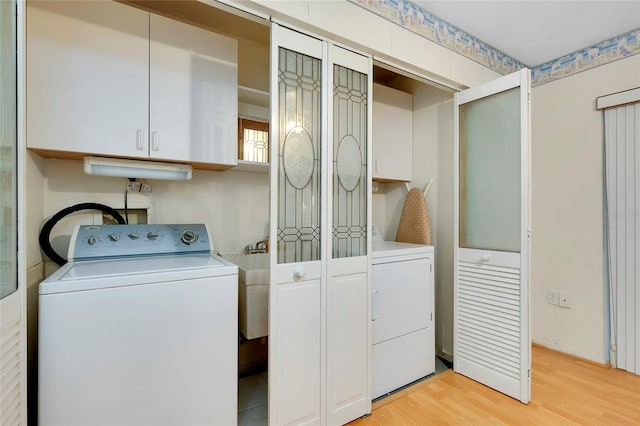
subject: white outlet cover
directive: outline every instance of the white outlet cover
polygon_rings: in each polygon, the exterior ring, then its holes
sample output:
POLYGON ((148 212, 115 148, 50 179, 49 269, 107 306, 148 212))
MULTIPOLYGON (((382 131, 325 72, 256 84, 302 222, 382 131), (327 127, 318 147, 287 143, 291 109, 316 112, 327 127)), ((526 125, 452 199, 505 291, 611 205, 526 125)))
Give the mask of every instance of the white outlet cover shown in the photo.
POLYGON ((571 294, 568 292, 560 292, 559 295, 558 306, 565 308, 571 308, 572 306, 571 294))
POLYGON ((547 289, 546 300, 548 304, 557 305, 559 304, 559 290, 553 289, 547 289))

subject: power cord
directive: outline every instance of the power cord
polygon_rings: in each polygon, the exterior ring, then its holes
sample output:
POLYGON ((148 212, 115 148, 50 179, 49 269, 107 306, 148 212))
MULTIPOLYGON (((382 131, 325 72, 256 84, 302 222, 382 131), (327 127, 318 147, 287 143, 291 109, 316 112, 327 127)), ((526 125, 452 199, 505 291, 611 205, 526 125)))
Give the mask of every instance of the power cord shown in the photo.
POLYGON ((106 205, 97 203, 80 203, 61 210, 55 214, 48 220, 44 224, 39 235, 39 243, 42 250, 46 256, 57 264, 61 266, 67 263, 67 260, 54 251, 50 241, 50 234, 56 224, 64 217, 72 213, 83 210, 99 210, 110 215, 120 224, 126 224, 125 219, 114 209, 106 205))

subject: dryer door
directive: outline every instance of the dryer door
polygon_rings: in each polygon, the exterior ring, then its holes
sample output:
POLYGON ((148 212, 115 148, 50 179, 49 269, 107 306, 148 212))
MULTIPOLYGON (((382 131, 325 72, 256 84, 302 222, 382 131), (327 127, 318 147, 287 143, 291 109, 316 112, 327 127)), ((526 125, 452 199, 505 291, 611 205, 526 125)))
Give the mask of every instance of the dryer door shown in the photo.
POLYGON ((431 323, 430 319, 432 302, 430 298, 430 258, 421 258, 404 261, 393 261, 386 263, 379 263, 372 266, 372 281, 374 298, 373 305, 373 345, 421 329, 429 327, 431 323))

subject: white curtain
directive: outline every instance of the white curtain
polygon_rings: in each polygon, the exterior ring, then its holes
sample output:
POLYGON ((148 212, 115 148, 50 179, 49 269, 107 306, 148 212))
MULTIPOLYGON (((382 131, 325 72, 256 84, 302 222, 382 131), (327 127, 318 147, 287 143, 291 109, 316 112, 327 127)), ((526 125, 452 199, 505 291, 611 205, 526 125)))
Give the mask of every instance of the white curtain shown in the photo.
POLYGON ((608 282, 610 305, 611 365, 640 375, 640 88, 630 91, 603 97, 598 99, 598 108, 604 109, 605 143, 606 197, 605 224, 606 253, 608 265, 608 282))

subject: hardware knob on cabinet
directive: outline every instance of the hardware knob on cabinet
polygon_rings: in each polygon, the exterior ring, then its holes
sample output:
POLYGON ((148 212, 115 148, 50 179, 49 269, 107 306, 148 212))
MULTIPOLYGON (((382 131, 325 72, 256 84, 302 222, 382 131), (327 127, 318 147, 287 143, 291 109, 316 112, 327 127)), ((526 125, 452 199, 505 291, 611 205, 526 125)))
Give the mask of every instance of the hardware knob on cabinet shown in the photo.
POLYGON ((304 269, 300 268, 301 269, 296 269, 294 272, 294 276, 296 280, 300 280, 301 279, 305 276, 305 272, 304 269))
POLYGON ((481 256, 481 261, 486 262, 488 262, 490 260, 490 256, 487 254, 485 254, 481 256))

